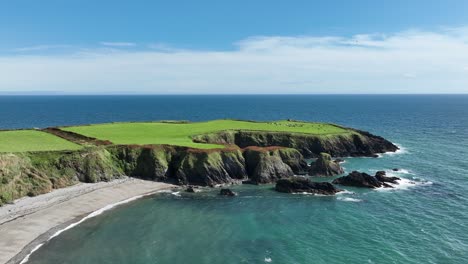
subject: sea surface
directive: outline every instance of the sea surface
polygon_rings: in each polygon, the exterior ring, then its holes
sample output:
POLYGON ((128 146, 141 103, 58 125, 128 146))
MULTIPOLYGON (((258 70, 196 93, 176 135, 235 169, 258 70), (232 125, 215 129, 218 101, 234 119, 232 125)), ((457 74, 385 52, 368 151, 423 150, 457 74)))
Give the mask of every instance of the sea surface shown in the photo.
POLYGON ((385 154, 378 158, 347 158, 344 166, 347 172, 357 170, 372 173, 382 169, 404 179, 400 187, 390 190, 369 190, 346 188, 346 192, 333 196, 317 196, 297 194, 283 194, 275 192, 272 185, 232 187, 239 195, 233 198, 219 197, 216 190, 207 189, 199 194, 177 193, 162 193, 123 205, 92 218, 52 239, 32 255, 28 263, 54 264, 63 263, 77 264, 94 263, 170 264, 233 263, 421 263, 468 264, 468 95, 334 95, 214 96, 82 96, 0 97, 0 129, 38 127, 124 121, 165 120, 179 119, 196 121, 223 118, 262 120, 292 119, 331 122, 366 130, 384 137, 401 146, 401 151, 395 154, 385 154), (401 168, 400 172, 392 172, 391 168, 401 168))

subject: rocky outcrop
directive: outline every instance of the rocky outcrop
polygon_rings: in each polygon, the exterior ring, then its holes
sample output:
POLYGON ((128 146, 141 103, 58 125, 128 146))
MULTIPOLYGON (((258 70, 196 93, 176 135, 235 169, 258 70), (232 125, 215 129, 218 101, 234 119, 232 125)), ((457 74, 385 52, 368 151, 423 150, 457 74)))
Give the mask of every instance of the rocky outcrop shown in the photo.
POLYGON ((321 152, 329 153, 332 157, 362 156, 371 157, 379 153, 392 152, 398 150, 398 147, 380 136, 376 136, 368 132, 346 128, 349 132, 343 134, 331 135, 315 135, 295 133, 279 132, 253 131, 223 131, 215 133, 199 135, 193 137, 195 142, 236 145, 242 148, 252 146, 267 147, 274 146, 278 146, 296 149, 306 158, 314 158, 319 156, 321 152))
MULTIPOLYGON (((281 153, 285 151, 279 148, 261 148, 251 147, 244 150, 244 155, 246 162, 246 167, 249 178, 251 182, 256 184, 263 183, 270 183, 282 178, 290 177, 294 175, 292 168, 285 162, 289 162, 295 165, 299 163, 298 161, 292 161, 291 159, 287 159, 283 160, 281 153)), ((287 150, 287 152, 294 152, 294 150, 287 150)), ((283 156, 288 155, 283 153, 283 156)))
POLYGON ((171 163, 174 173, 171 175, 177 184, 191 184, 209 186, 213 186, 219 184, 225 184, 246 179, 247 175, 245 167, 245 160, 240 150, 230 151, 214 151, 188 150, 181 154, 178 161, 171 163))
POLYGON ((385 172, 381 171, 377 172, 376 176, 372 176, 366 173, 354 171, 346 176, 341 177, 334 180, 333 181, 334 184, 338 184, 346 186, 362 187, 369 188, 375 188, 384 187, 391 188, 393 187, 387 183, 393 183, 398 184, 397 180, 401 179, 397 177, 386 177, 385 172))
POLYGON ((308 193, 326 195, 333 195, 342 190, 337 188, 330 183, 326 182, 313 182, 306 178, 302 177, 291 177, 293 178, 281 179, 276 182, 275 190, 279 192, 290 193, 308 193))
POLYGON ((320 153, 319 157, 317 159, 314 163, 312 163, 310 168, 309 171, 309 175, 314 176, 332 176, 344 173, 344 172, 343 168, 339 165, 339 163, 333 160, 332 159, 330 155, 326 153, 320 153))
POLYGON ((389 183, 398 184, 398 180, 402 180, 398 177, 390 177, 386 176, 386 172, 384 171, 380 171, 376 172, 375 176, 378 181, 385 183, 389 183))

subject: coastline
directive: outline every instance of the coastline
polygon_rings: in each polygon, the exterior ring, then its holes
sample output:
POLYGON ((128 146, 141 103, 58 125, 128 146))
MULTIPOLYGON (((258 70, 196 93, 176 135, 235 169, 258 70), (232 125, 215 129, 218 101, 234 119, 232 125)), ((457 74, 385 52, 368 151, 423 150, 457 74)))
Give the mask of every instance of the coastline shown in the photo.
POLYGON ((174 185, 158 182, 148 181, 125 177, 114 181, 89 184, 81 183, 65 188, 59 189, 43 195, 18 199, 14 203, 0 207, 0 250, 0 263, 19 263, 35 249, 52 237, 86 219, 124 203, 129 202, 158 191, 175 187, 174 185))

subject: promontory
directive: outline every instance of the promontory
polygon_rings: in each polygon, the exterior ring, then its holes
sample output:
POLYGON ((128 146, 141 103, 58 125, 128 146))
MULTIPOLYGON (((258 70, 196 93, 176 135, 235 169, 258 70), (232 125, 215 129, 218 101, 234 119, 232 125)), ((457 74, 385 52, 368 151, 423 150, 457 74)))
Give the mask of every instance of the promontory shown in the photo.
POLYGON ((269 183, 298 174, 307 174, 311 171, 305 159, 318 157, 326 153, 333 157, 370 157, 380 153, 397 151, 398 147, 382 137, 360 130, 327 123, 317 123, 289 120, 265 122, 234 120, 215 120, 204 122, 171 121, 112 123, 38 129, 14 130, 0 131, 0 205, 24 196, 33 196, 80 182, 97 182, 127 176, 182 185, 194 185, 211 186, 222 184, 248 182, 256 184, 269 183))

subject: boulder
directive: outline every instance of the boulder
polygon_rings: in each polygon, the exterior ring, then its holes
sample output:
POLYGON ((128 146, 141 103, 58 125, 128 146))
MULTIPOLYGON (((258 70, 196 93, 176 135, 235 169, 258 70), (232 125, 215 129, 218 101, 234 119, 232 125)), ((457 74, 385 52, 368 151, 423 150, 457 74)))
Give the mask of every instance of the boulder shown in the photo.
POLYGON ((236 196, 236 193, 229 189, 225 188, 224 188, 220 190, 220 195, 225 196, 236 196))
POLYGON ((307 193, 327 195, 333 195, 342 190, 340 190, 330 183, 326 182, 313 182, 306 178, 302 177, 293 177, 285 179, 281 179, 276 182, 275 190, 279 192, 290 193, 307 193))
POLYGON ((344 172, 343 168, 339 165, 339 163, 332 160, 330 155, 326 153, 320 153, 319 157, 318 158, 315 162, 311 164, 311 166, 309 170, 309 175, 314 176, 332 176, 344 173, 344 172))
POLYGON ((382 182, 380 182, 377 178, 366 173, 355 171, 354 171, 345 176, 341 177, 334 180, 333 181, 334 184, 338 184, 346 186, 363 187, 370 188, 374 188, 383 187, 382 182))
POLYGON ((194 187, 192 186, 188 186, 186 190, 185 191, 189 193, 195 193, 194 187))

